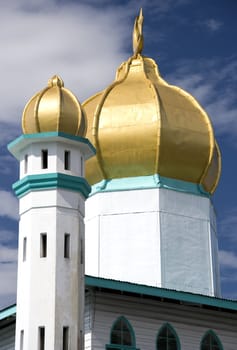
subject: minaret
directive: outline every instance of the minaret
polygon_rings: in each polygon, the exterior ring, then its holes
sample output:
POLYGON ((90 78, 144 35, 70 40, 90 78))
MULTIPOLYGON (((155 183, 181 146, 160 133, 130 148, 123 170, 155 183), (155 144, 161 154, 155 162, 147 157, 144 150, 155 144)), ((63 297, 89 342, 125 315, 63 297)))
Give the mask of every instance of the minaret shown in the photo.
POLYGON ((74 95, 64 87, 63 81, 58 76, 54 76, 49 82, 47 88, 37 94, 29 101, 24 110, 22 120, 23 135, 9 144, 9 151, 20 161, 20 179, 13 186, 20 203, 20 210, 17 297, 16 350, 56 350, 83 349, 84 289, 84 207, 85 201, 90 191, 90 187, 84 177, 84 161, 94 154, 94 148, 84 136, 86 131, 86 124, 85 115, 80 104, 74 95))
POLYGON ((86 178, 92 186, 92 191, 86 203, 86 274, 99 277, 214 296, 220 296, 220 287, 217 237, 215 215, 211 197, 217 186, 221 171, 221 156, 210 119, 205 111, 191 95, 180 88, 169 84, 161 77, 156 63, 153 59, 142 55, 143 45, 142 25, 143 21, 142 10, 134 24, 133 41, 133 55, 118 68, 114 82, 103 91, 91 97, 83 103, 88 119, 88 129, 87 136, 96 148, 96 155, 86 162, 86 178))

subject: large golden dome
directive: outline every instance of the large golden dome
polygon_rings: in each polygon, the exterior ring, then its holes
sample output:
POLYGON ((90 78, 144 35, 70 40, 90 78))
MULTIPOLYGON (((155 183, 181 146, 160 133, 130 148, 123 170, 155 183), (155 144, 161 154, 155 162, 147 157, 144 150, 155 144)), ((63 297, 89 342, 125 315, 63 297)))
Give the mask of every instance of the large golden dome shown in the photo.
POLYGON ((170 85, 161 78, 155 61, 141 55, 141 43, 143 39, 141 32, 140 39, 136 46, 136 39, 139 35, 134 36, 135 45, 134 56, 129 59, 118 68, 115 80, 107 89, 91 97, 83 103, 88 119, 88 125, 87 136, 96 148, 96 156, 88 160, 86 164, 86 177, 90 184, 94 184, 104 179, 123 178, 158 174, 164 177, 180 180, 202 185, 206 192, 213 193, 218 183, 221 169, 221 156, 214 134, 211 122, 207 114, 197 101, 189 94, 180 88, 170 85))
POLYGON ((84 136, 86 132, 86 119, 82 108, 79 102, 72 92, 65 88, 63 81, 60 77, 55 75, 50 79, 46 88, 32 97, 25 107, 22 117, 22 125, 23 133, 27 134, 45 132, 63 132, 77 136, 84 136))

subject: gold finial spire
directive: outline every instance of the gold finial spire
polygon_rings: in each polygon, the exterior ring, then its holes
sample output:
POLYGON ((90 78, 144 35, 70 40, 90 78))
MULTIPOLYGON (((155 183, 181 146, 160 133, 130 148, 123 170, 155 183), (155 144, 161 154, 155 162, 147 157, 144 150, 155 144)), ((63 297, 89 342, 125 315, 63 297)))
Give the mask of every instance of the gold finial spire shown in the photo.
POLYGON ((134 25, 133 36, 133 49, 134 55, 135 57, 142 52, 143 48, 143 35, 142 31, 143 27, 143 18, 142 9, 141 7, 139 14, 140 15, 136 17, 134 25))
POLYGON ((56 86, 60 87, 60 88, 64 86, 64 83, 62 79, 58 75, 54 75, 53 77, 49 79, 48 83, 48 87, 51 87, 56 86))

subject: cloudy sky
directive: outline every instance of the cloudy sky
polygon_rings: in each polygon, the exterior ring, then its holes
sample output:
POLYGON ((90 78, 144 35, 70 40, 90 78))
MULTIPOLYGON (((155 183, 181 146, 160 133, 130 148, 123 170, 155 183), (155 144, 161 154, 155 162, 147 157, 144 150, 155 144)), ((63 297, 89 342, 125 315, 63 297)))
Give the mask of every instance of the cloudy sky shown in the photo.
POLYGON ((26 102, 37 92, 46 86, 48 80, 53 74, 58 74, 63 78, 65 85, 75 93, 81 102, 113 81, 117 66, 132 54, 132 44, 131 35, 135 16, 142 5, 144 16, 144 54, 157 60, 161 74, 169 83, 178 85, 192 93, 208 112, 213 122, 217 138, 222 152, 223 168, 220 184, 213 199, 217 214, 219 233, 219 242, 223 297, 237 299, 237 109, 237 49, 236 45, 237 29, 236 19, 237 13, 237 0, 71 0, 9 0, 0 2, 0 77, 1 81, 0 88, 0 219, 0 308, 15 303, 17 255, 17 201, 11 190, 11 186, 18 176, 18 166, 16 161, 7 153, 6 144, 21 133, 21 115, 26 102))

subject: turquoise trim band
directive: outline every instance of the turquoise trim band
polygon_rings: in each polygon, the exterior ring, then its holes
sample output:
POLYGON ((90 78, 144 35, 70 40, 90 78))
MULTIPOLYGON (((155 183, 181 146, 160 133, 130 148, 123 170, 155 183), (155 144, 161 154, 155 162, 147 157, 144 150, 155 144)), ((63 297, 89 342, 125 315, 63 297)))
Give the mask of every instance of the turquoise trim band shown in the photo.
POLYGON ((19 198, 23 196, 27 193, 31 191, 37 191, 41 190, 50 189, 61 188, 74 191, 79 192, 86 198, 87 198, 91 190, 91 188, 85 179, 81 177, 68 175, 60 173, 46 173, 48 174, 32 175, 27 176, 13 184, 13 189, 17 197, 19 198))
POLYGON ((16 305, 11 305, 13 306, 10 306, 2 310, 0 310, 0 321, 8 317, 12 317, 16 315, 16 305))
POLYGON ((151 189, 156 188, 163 188, 197 195, 206 197, 210 197, 209 193, 205 191, 202 185, 184 181, 180 180, 173 179, 161 176, 158 174, 154 174, 156 175, 124 178, 108 180, 104 180, 92 186, 92 191, 90 195, 91 196, 97 193, 102 192, 124 191, 131 190, 151 189))
POLYGON ((66 141, 69 143, 80 143, 81 148, 83 148, 86 155, 86 159, 93 156, 96 152, 94 147, 87 138, 72 135, 60 132, 47 132, 43 133, 27 134, 22 135, 10 143, 8 145, 8 149, 18 160, 22 150, 26 147, 33 143, 47 142, 51 142, 66 141))
POLYGON ((154 287, 132 283, 119 281, 86 275, 85 279, 85 283, 87 287, 95 287, 127 292, 134 293, 139 295, 143 295, 162 298, 166 298, 174 300, 178 300, 184 302, 204 305, 209 306, 216 308, 220 308, 228 310, 237 310, 237 301, 229 300, 187 292, 166 289, 164 288, 154 287))
MULTIPOLYGON (((85 278, 85 283, 86 287, 96 287, 101 288, 132 293, 139 295, 152 296, 152 297, 165 298, 173 300, 178 300, 183 302, 192 303, 199 305, 204 305, 215 308, 219 308, 227 310, 231 310, 237 311, 237 301, 224 299, 213 297, 181 291, 171 290, 163 288, 141 285, 129 282, 125 282, 108 279, 86 275, 85 278)), ((12 305, 7 308, 0 310, 0 320, 10 316, 14 316, 16 313, 16 305, 12 305)))
POLYGON ((88 145, 95 155, 96 151, 94 147, 87 138, 76 136, 61 132, 41 132, 43 133, 28 134, 24 134, 20 136, 8 144, 8 149, 10 150, 16 145, 24 140, 26 140, 31 139, 29 140, 36 139, 46 139, 51 138, 60 137, 74 141, 81 142, 88 145))

